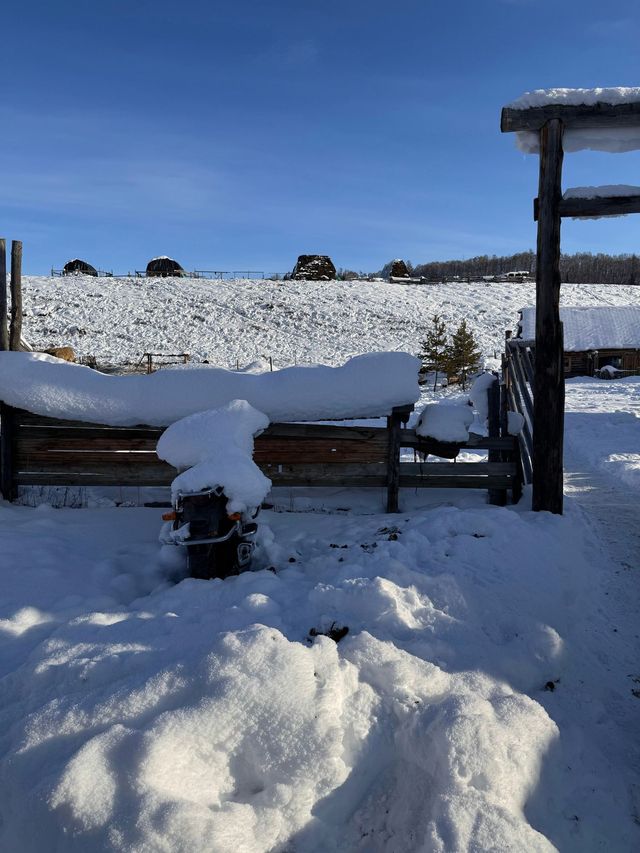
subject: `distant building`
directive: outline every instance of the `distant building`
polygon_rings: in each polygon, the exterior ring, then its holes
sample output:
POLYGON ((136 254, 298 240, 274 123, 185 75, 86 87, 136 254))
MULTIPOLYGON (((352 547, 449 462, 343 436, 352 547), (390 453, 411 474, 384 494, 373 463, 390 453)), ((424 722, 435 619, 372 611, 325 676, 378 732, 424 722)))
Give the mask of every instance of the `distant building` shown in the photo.
MULTIPOLYGON (((588 307, 560 307, 560 314, 564 335, 564 372, 566 377, 579 376, 591 376, 597 373, 614 375, 619 371, 633 373, 640 372, 640 306, 592 306, 588 307)), ((525 307, 521 311, 517 337, 527 340, 535 340, 535 307, 525 307)))

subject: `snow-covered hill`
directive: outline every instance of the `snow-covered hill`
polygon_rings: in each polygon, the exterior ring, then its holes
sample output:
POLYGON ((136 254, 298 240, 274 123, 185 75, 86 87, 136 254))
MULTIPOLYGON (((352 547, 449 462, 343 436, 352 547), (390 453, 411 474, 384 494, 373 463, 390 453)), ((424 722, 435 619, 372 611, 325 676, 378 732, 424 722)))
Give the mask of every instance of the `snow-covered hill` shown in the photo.
MULTIPOLYGON (((337 364, 354 354, 381 350, 402 350, 417 353, 432 315, 439 312, 452 331, 466 317, 487 358, 503 350, 504 329, 514 328, 520 307, 535 303, 534 283, 406 285, 377 282, 281 282, 246 280, 220 281, 184 279, 117 279, 82 277, 53 278, 28 276, 24 281, 24 335, 37 348, 71 344, 79 355, 94 355, 103 360, 117 363, 136 360, 145 352, 170 353, 188 352, 196 362, 205 359, 225 367, 248 364, 260 357, 271 357, 276 368, 304 362, 337 364)), ((640 305, 640 288, 606 285, 563 285, 562 298, 563 305, 640 305)))

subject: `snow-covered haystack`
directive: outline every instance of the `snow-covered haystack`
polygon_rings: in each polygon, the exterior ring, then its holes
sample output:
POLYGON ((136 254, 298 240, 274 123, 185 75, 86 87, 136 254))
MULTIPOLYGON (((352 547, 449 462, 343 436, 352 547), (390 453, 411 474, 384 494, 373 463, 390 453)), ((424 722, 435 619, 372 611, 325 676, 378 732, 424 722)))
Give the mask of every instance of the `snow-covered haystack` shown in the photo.
POLYGON ((87 262, 78 258, 67 261, 63 268, 63 275, 86 275, 96 277, 98 274, 97 269, 87 262))
POLYGON ((268 427, 270 419, 243 400, 235 400, 222 408, 198 413, 173 423, 160 437, 157 447, 157 456, 182 471, 172 483, 172 498, 179 493, 193 493, 207 488, 222 487, 228 500, 227 513, 245 512, 250 508, 259 507, 271 488, 271 483, 253 461, 254 438, 268 427))
POLYGON ((146 268, 146 277, 181 277, 186 276, 186 273, 181 265, 175 260, 167 256, 159 256, 149 261, 146 268))
POLYGON ((395 259, 392 263, 389 272, 389 276, 392 278, 409 278, 410 274, 407 266, 403 259, 395 259))
POLYGON ((234 400, 245 400, 273 421, 322 420, 387 415, 393 407, 414 403, 419 398, 418 373, 420 360, 406 353, 372 353, 355 357, 340 367, 312 366, 291 368, 260 374, 244 373, 206 366, 187 370, 160 371, 145 376, 123 376, 105 375, 86 367, 70 364, 42 354, 0 352, 0 400, 39 415, 120 426, 143 423, 164 426, 191 414, 223 406, 234 400))
POLYGON ((336 269, 330 257, 322 255, 300 255, 292 273, 293 280, 305 280, 328 281, 336 278, 336 269))

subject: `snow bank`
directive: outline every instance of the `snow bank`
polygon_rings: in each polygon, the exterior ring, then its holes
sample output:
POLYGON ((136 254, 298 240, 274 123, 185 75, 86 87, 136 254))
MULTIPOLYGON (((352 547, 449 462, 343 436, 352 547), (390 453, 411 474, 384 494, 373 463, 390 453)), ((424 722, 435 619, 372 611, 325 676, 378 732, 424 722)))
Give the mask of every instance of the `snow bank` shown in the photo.
MULTIPOLYGON (((12 675, 4 681, 4 736, 0 742, 1 848, 29 853, 94 853, 141 850, 265 853, 271 849, 400 851, 437 850, 552 851, 553 845, 528 822, 525 807, 539 784, 541 767, 559 732, 539 702, 544 681, 563 675, 563 643, 558 633, 580 608, 580 596, 566 597, 562 587, 576 547, 558 539, 556 519, 527 520, 507 511, 443 508, 405 522, 392 541, 380 515, 349 518, 265 514, 265 523, 278 526, 275 536, 263 530, 255 567, 274 567, 222 581, 185 580, 136 599, 142 587, 133 581, 150 563, 158 512, 127 510, 65 512, 0 506, 0 545, 8 558, 0 615, 12 623, 28 602, 38 613, 22 619, 25 629, 0 648, 0 668, 12 675), (325 630, 334 622, 351 630, 338 645, 326 636, 309 636, 310 628, 325 630), (519 561, 512 560, 513 542, 519 543, 519 561)), ((584 586, 590 575, 581 565, 578 577, 584 586)))
POLYGON ((472 408, 464 402, 454 401, 440 401, 433 403, 428 403, 423 410, 420 415, 415 428, 418 435, 431 438, 445 442, 457 442, 464 443, 469 439, 469 428, 473 422, 474 417, 472 408))
POLYGON ((488 401, 488 390, 497 377, 488 372, 480 375, 475 379, 470 389, 468 397, 460 397, 427 403, 417 419, 415 428, 418 435, 444 442, 463 443, 468 441, 470 432, 480 435, 487 435, 488 401))
POLYGON ((187 493, 221 485, 228 500, 227 512, 243 512, 250 508, 259 507, 271 488, 271 483, 253 461, 254 437, 267 428, 270 419, 243 400, 236 400, 222 408, 194 414, 171 424, 160 438, 157 447, 158 456, 178 469, 186 469, 172 483, 173 498, 180 492, 187 493))
POLYGON ((387 415, 394 406, 414 403, 420 396, 418 380, 419 359, 403 352, 373 353, 354 357, 341 367, 312 366, 291 368, 262 374, 241 373, 206 366, 184 371, 160 371, 147 376, 122 376, 106 375, 76 364, 72 364, 41 354, 2 352, 0 356, 0 400, 41 415, 115 425, 149 424, 166 425, 193 413, 223 406, 233 400, 245 400, 273 421, 318 420, 387 415))

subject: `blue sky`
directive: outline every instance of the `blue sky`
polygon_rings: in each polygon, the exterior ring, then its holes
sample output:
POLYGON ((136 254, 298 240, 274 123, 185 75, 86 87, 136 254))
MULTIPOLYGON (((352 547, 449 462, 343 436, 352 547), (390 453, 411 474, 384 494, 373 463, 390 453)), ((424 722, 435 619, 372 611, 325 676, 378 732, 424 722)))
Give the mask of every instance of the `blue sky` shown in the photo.
MULTIPOLYGON (((116 273, 143 267, 151 256, 169 253, 187 268, 286 271, 301 253, 329 253, 337 266, 372 271, 396 256, 419 262, 480 254, 507 254, 536 244, 531 211, 537 184, 537 158, 518 153, 512 136, 499 133, 500 107, 526 90, 552 86, 639 85, 640 9, 636 0, 344 0, 223 1, 87 0, 24 1, 5 9, 0 74, 0 234, 23 240, 26 272, 43 273, 77 255, 116 273)), ((562 224, 564 251, 640 252, 639 218, 562 224)), ((640 155, 580 153, 565 158, 565 186, 640 182, 640 155)))

